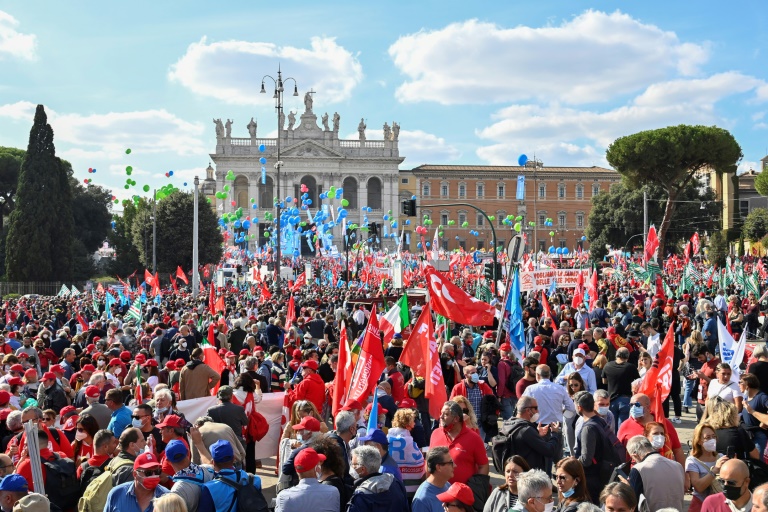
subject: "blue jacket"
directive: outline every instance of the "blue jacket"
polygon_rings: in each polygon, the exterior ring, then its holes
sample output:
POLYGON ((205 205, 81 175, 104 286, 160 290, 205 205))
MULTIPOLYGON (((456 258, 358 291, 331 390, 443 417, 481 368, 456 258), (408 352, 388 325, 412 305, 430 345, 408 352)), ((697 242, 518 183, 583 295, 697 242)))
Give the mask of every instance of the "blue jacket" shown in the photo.
MULTIPOLYGON (((216 478, 204 484, 202 490, 198 507, 198 512, 220 512, 237 511, 237 506, 234 488, 220 481, 217 477, 223 477, 242 484, 247 482, 249 474, 243 470, 223 469, 216 473, 216 478)), ((254 475, 253 484, 257 489, 261 489, 261 478, 254 475)))
POLYGON ((384 474, 374 473, 356 482, 356 487, 347 507, 347 512, 408 512, 410 508, 403 484, 390 474, 384 474))

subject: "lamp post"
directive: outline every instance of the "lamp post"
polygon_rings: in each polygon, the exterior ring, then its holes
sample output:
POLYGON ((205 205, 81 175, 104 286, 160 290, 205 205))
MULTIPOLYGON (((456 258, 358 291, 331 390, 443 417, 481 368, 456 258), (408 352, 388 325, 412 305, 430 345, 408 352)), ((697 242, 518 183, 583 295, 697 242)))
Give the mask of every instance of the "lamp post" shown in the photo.
POLYGON ((193 220, 193 229, 192 280, 192 298, 197 300, 199 287, 198 276, 198 213, 199 191, 199 180, 198 176, 194 176, 194 197, 193 220))
POLYGON ((533 229, 534 233, 534 260, 535 268, 539 268, 538 255, 539 250, 537 237, 539 226, 538 220, 537 203, 538 190, 537 179, 537 172, 542 163, 537 160, 534 153, 534 159, 525 163, 525 167, 532 167, 534 175, 534 199, 533 203, 534 209, 534 222, 535 224, 533 229))
POLYGON ((277 113, 278 123, 278 129, 276 145, 276 154, 277 152, 275 167, 276 171, 277 199, 275 206, 276 213, 275 224, 277 233, 276 246, 276 261, 275 266, 276 276, 275 280, 276 288, 280 290, 281 280, 280 268, 281 264, 281 240, 280 217, 281 206, 280 173, 280 168, 282 164, 280 157, 282 132, 283 108, 283 103, 284 83, 290 80, 294 81, 294 91, 293 96, 299 96, 296 81, 292 76, 283 80, 280 66, 277 73, 277 79, 269 75, 265 75, 262 79, 260 94, 266 93, 265 86, 265 79, 269 78, 274 84, 274 90, 275 108, 277 113))

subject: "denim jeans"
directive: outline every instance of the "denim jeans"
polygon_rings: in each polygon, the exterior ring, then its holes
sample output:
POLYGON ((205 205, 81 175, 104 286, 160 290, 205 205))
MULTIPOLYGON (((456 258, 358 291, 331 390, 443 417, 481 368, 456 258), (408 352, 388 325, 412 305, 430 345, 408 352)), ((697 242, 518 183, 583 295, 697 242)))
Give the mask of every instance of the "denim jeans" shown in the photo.
POLYGON ((624 396, 620 396, 611 401, 609 408, 613 414, 616 422, 615 427, 615 431, 617 432, 622 422, 628 419, 630 408, 630 397, 624 396))
POLYGON ((695 379, 684 379, 683 405, 685 407, 692 407, 693 403, 692 397, 692 393, 698 381, 695 379))
POLYGON ((502 419, 505 421, 513 416, 514 409, 517 402, 517 397, 505 397, 501 399, 501 411, 502 419))

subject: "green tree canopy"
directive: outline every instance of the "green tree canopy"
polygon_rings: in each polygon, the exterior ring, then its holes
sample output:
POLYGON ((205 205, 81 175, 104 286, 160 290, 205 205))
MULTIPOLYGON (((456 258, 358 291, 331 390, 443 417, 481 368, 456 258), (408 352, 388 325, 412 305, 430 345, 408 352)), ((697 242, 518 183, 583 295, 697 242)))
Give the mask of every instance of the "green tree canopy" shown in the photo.
POLYGON ((744 221, 742 232, 745 238, 753 242, 756 242, 760 240, 768 234, 768 209, 762 208, 756 208, 751 211, 744 221))
POLYGON ((763 171, 758 174, 755 179, 755 187, 758 193, 764 196, 768 196, 768 172, 763 171))
MULTIPOLYGON (((628 188, 627 184, 622 183, 612 186, 608 193, 602 193, 594 197, 587 228, 586 235, 590 241, 590 250, 594 258, 601 259, 606 253, 605 244, 631 251, 633 247, 641 247, 643 243, 643 191, 647 189, 649 223, 658 225, 664 215, 666 199, 666 191, 659 184, 651 184, 643 188, 628 188)), ((702 233, 717 231, 720 221, 721 205, 714 201, 714 195, 712 191, 701 192, 697 179, 687 185, 678 196, 679 203, 673 217, 673 224, 669 231, 669 242, 675 242, 688 239, 696 232, 702 233)))
POLYGON ((21 166, 16 195, 16 207, 10 215, 6 249, 6 274, 10 281, 68 281, 72 279, 74 265, 72 248, 74 235, 72 210, 71 205, 72 197, 66 165, 55 155, 54 136, 43 106, 38 104, 30 135, 28 147, 21 166))
POLYGON ((706 169, 713 169, 719 174, 732 174, 736 172, 737 164, 742 157, 741 148, 732 135, 726 130, 716 127, 680 125, 645 131, 618 138, 609 146, 606 156, 608 161, 623 177, 629 190, 648 184, 658 184, 667 194, 664 216, 659 229, 659 239, 661 250, 665 250, 665 239, 678 205, 677 201, 682 190, 695 179, 697 173, 706 169))
MULTIPOLYGON (((141 267, 138 248, 134 247, 132 229, 138 209, 131 200, 123 202, 123 210, 122 215, 114 215, 115 228, 108 233, 108 242, 115 252, 115 257, 109 262, 108 271, 111 275, 123 276, 129 275, 141 267)), ((141 201, 146 202, 143 198, 141 201)))
MULTIPOLYGON (((194 204, 194 194, 176 191, 157 203, 157 258, 158 272, 171 273, 180 265, 186 270, 192 267, 193 216, 194 204)), ((223 254, 221 234, 219 230, 218 221, 213 210, 202 200, 199 205, 199 232, 198 247, 200 264, 217 263, 223 254)), ((150 269, 152 265, 152 217, 151 203, 144 209, 140 208, 135 217, 132 228, 133 244, 138 250, 141 261, 150 269)))
POLYGON ((4 222, 4 218, 12 212, 15 205, 15 198, 19 174, 25 152, 16 148, 0 147, 0 231, 3 231, 4 222))

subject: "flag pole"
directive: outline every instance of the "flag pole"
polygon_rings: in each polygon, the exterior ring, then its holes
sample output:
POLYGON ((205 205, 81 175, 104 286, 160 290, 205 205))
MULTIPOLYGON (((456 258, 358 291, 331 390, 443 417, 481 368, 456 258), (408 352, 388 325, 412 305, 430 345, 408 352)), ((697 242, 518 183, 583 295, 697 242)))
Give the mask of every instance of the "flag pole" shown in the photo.
MULTIPOLYGON (((505 293, 503 298, 502 307, 502 313, 501 318, 498 325, 496 342, 495 344, 498 349, 501 343, 501 335, 503 327, 503 323, 506 315, 506 304, 508 299, 508 295, 511 290, 511 277, 515 269, 515 265, 511 257, 507 275, 505 293)), ((519 300, 519 297, 516 299, 519 300)))

